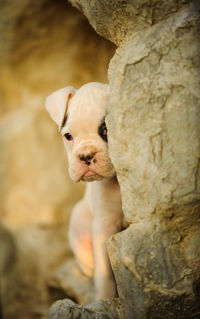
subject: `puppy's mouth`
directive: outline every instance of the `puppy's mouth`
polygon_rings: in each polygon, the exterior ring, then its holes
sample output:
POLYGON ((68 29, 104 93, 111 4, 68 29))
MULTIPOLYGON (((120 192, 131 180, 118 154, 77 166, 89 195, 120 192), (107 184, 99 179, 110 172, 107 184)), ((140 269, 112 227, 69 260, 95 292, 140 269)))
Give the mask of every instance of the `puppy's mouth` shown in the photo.
POLYGON ((81 178, 82 181, 88 181, 86 182, 93 181, 97 181, 103 179, 103 176, 100 175, 96 173, 91 170, 89 170, 83 174, 81 178))

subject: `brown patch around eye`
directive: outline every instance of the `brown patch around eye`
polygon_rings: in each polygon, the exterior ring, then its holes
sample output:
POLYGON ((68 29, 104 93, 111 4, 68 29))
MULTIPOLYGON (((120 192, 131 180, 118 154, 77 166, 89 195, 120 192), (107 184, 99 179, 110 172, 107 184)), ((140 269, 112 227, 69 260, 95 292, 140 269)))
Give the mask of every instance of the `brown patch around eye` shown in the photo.
POLYGON ((107 129, 105 121, 105 118, 103 118, 99 127, 98 132, 98 133, 105 142, 106 142, 108 141, 107 136, 107 129))

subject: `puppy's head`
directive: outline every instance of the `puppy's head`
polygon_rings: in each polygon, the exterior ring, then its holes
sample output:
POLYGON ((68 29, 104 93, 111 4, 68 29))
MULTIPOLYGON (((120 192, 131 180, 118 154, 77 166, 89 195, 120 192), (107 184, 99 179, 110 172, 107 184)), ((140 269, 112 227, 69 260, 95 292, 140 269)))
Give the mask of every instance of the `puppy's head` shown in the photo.
POLYGON ((109 94, 109 88, 107 84, 97 83, 88 83, 77 90, 72 87, 66 87, 55 92, 48 96, 46 100, 46 108, 52 118, 58 125, 63 138, 64 144, 67 151, 69 164, 69 173, 72 179, 77 182, 81 180, 86 181, 91 181, 100 180, 104 178, 110 178, 115 175, 115 171, 108 154, 107 135, 107 130, 105 122, 105 117, 107 109, 109 94))

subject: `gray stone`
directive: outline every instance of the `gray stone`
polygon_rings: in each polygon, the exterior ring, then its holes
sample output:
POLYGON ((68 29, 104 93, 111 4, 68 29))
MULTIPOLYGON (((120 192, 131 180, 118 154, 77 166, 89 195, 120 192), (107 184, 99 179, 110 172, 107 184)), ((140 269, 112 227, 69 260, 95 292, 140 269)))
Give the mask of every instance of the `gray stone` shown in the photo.
POLYGON ((162 211, 174 205, 182 205, 199 200, 199 138, 200 132, 199 119, 200 115, 199 58, 200 39, 198 22, 199 14, 195 7, 191 6, 165 21, 158 24, 153 27, 130 38, 128 42, 118 50, 110 65, 109 73, 111 92, 110 110, 107 120, 109 131, 109 146, 111 158, 116 167, 123 197, 123 206, 125 215, 128 221, 133 223, 139 219, 151 219, 154 214, 163 207, 162 211))
POLYGON ((98 33, 118 45, 123 41, 126 36, 149 27, 166 18, 171 14, 176 12, 187 3, 191 2, 191 0, 167 0, 169 1, 161 0, 155 0, 151 1, 145 0, 118 0, 104 1, 98 0, 94 1, 86 0, 70 0, 70 2, 84 14, 96 31, 98 33))
MULTIPOLYGON (((3 318, 10 319, 16 318, 16 314, 22 318, 42 318, 46 315, 51 302, 55 300, 49 285, 48 287, 49 278, 57 265, 70 256, 68 245, 63 245, 67 241, 66 226, 65 224, 63 225, 55 225, 39 227, 37 226, 31 226, 24 228, 16 229, 12 231, 12 235, 15 245, 15 256, 16 254, 15 264, 11 259, 10 270, 3 274, 1 284, 3 318)), ((68 295, 61 291, 64 298, 68 295)))
MULTIPOLYGON (((125 318, 145 318, 146 315, 149 318, 163 318, 166 316, 171 319, 178 318, 186 319, 187 318, 199 318, 198 302, 195 298, 194 284, 199 275, 197 270, 199 266, 199 252, 193 253, 193 256, 186 254, 184 248, 184 241, 189 245, 186 237, 181 243, 180 234, 174 225, 172 221, 170 225, 152 225, 152 223, 141 222, 131 226, 121 234, 114 235, 109 241, 108 249, 111 259, 112 267, 115 274, 119 296, 124 307, 125 314, 125 318), (195 266, 192 264, 196 262, 195 266)), ((198 239, 199 234, 194 232, 192 242, 197 242, 194 246, 194 250, 198 250, 198 239)))
POLYGON ((87 306, 81 306, 68 299, 63 299, 65 300, 55 302, 52 306, 49 313, 48 318, 49 319, 62 319, 66 318, 75 319, 81 318, 84 319, 116 319, 121 318, 123 319, 122 313, 120 308, 120 304, 119 300, 115 299, 108 300, 106 301, 102 301, 96 302, 87 306))
POLYGON ((79 304, 85 305, 91 303, 94 299, 94 287, 92 279, 84 275, 80 270, 74 258, 69 258, 65 262, 60 265, 55 270, 49 277, 48 281, 48 285, 51 290, 63 291, 66 296, 74 301, 79 304))
POLYGON ((119 295, 125 307, 125 318, 131 318, 135 316, 139 318, 199 318, 200 256, 200 199, 199 176, 200 100, 199 71, 200 67, 199 53, 200 43, 199 10, 196 5, 189 5, 164 21, 129 38, 117 52, 110 65, 109 74, 111 89, 110 111, 107 120, 109 135, 109 142, 111 158, 116 168, 122 195, 123 209, 127 220, 131 226, 125 231, 112 237, 108 244, 109 253, 117 284, 119 295))

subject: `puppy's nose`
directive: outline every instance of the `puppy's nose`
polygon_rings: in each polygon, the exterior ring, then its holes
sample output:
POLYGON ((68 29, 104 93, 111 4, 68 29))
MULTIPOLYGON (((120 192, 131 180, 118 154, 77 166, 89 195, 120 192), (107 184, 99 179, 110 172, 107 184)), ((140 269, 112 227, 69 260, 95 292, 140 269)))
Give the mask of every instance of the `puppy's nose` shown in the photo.
POLYGON ((80 154, 79 157, 80 160, 83 161, 88 165, 92 164, 91 163, 91 159, 92 160, 95 154, 96 153, 91 153, 86 155, 84 154, 80 154))

